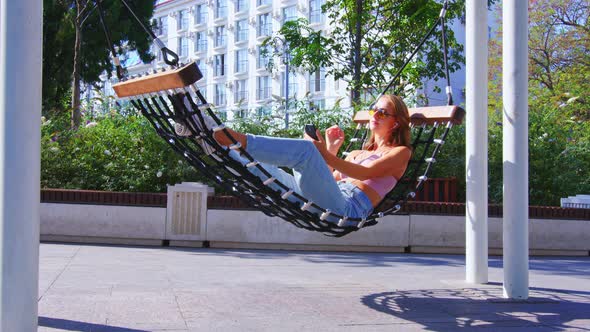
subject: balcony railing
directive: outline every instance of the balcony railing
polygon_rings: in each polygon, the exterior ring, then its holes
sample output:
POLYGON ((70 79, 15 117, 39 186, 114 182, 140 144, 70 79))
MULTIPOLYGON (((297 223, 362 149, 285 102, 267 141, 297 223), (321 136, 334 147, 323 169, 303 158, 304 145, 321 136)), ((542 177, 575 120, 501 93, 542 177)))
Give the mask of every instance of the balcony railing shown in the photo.
POLYGON ((245 28, 243 29, 236 30, 236 42, 240 41, 244 41, 248 39, 248 29, 245 28))
POLYGON ((271 94, 271 87, 264 87, 266 88, 257 89, 257 100, 261 100, 270 98, 271 94))
POLYGON ((248 100, 248 91, 236 91, 234 94, 234 102, 236 103, 243 102, 248 100))
POLYGON ((258 27, 257 34, 258 37, 265 36, 270 36, 272 33, 272 25, 270 24, 263 24, 258 27))
POLYGON ((215 47, 219 47, 226 46, 226 36, 224 35, 217 35, 215 39, 215 47))
POLYGON ((222 105, 226 105, 227 100, 226 99, 226 95, 224 94, 219 94, 215 96, 215 105, 219 106, 222 105))
POLYGON ((248 61, 246 58, 245 60, 241 60, 236 63, 235 70, 236 73, 243 73, 247 71, 248 69, 248 61))

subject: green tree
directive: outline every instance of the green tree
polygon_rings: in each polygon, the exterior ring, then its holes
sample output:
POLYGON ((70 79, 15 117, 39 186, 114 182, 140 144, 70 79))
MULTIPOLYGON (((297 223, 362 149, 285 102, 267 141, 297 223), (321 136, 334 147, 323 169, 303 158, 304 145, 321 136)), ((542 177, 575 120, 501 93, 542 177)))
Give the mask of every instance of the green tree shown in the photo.
MULTIPOLYGON (((96 1, 84 0, 44 0, 44 33, 43 96, 43 103, 45 114, 50 114, 52 109, 59 111, 68 99, 67 93, 71 91, 71 124, 73 128, 77 128, 81 122, 80 101, 80 85, 81 81, 92 83, 99 80, 99 75, 105 71, 110 76, 113 68, 106 39, 99 18, 96 1)), ((119 54, 132 50, 137 50, 143 61, 151 61, 152 57, 149 51, 151 41, 120 0, 101 0, 105 13, 105 23, 110 31, 112 41, 119 54)), ((127 0, 145 26, 149 26, 149 20, 153 13, 154 1, 127 0)))
MULTIPOLYGON (((417 45, 437 19, 442 7, 440 1, 428 0, 406 0, 402 1, 380 0, 328 0, 321 10, 329 19, 328 33, 316 29, 305 19, 286 22, 277 34, 265 42, 270 45, 275 46, 287 42, 291 58, 291 64, 296 67, 302 67, 309 71, 314 71, 325 66, 327 74, 347 82, 353 102, 360 102, 363 91, 374 92, 385 87, 389 79, 402 65, 410 53, 417 45)), ((410 87, 420 87, 424 79, 438 79, 444 77, 442 49, 439 30, 433 37, 428 40, 411 64, 407 67, 396 84, 397 87, 404 86, 395 93, 411 95, 413 91, 410 87)), ((447 29, 450 52, 450 72, 457 70, 464 59, 462 55, 463 46, 456 43, 453 31, 447 29)), ((449 20, 460 16, 464 9, 463 1, 451 2, 446 16, 449 20)))
MULTIPOLYGON (((590 31, 589 18, 590 10, 588 2, 584 0, 531 0, 529 6, 529 195, 530 205, 558 205, 561 197, 590 192, 590 111, 588 102, 590 98, 590 31)), ((491 40, 490 49, 489 142, 490 200, 494 202, 502 202, 502 78, 501 72, 502 47, 501 40, 502 30, 491 40)))
POLYGON ((562 75, 579 66, 588 68, 590 64, 590 24, 588 20, 590 9, 589 1, 584 0, 539 0, 531 2, 530 9, 530 35, 529 46, 530 58, 529 74, 530 78, 550 90, 554 94, 560 93, 559 89, 561 81, 565 78, 572 79, 569 75, 562 75))

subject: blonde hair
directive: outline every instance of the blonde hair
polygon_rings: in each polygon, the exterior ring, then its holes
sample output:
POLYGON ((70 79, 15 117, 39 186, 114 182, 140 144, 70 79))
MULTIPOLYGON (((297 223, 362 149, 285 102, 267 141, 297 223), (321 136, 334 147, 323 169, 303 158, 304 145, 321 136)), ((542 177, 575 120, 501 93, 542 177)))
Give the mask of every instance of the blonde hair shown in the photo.
MULTIPOLYGON (((398 125, 391 133, 387 140, 387 144, 395 146, 405 146, 411 149, 410 126, 410 118, 408 108, 401 98, 395 95, 384 95, 380 98, 383 98, 393 105, 393 114, 395 117, 398 125)), ((375 134, 373 131, 369 139, 365 144, 363 149, 367 150, 373 150, 377 149, 375 141, 375 134)))

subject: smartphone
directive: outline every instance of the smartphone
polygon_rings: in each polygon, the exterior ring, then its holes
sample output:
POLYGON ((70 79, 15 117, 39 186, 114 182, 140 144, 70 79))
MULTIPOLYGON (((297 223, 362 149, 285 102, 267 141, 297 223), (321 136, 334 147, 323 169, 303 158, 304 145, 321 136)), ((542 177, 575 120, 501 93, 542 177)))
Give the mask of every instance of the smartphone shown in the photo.
POLYGON ((312 124, 306 124, 304 128, 306 134, 315 140, 319 140, 316 134, 316 129, 314 125, 312 124))

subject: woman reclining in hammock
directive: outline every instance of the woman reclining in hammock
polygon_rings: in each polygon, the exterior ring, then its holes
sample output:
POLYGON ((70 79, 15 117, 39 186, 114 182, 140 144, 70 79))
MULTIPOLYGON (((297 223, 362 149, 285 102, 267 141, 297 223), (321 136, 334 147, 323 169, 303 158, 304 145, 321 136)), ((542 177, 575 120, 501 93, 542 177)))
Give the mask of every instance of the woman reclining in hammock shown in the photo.
MULTIPOLYGON (((344 132, 337 125, 327 128, 324 140, 319 130, 315 133, 319 139, 315 140, 306 134, 303 139, 277 138, 244 134, 228 129, 230 133, 254 159, 260 162, 262 166, 278 180, 294 191, 320 206, 335 213, 353 218, 363 218, 369 216, 373 209, 394 186, 404 173, 411 156, 409 118, 407 106, 398 96, 384 95, 376 103, 373 110, 369 111, 371 136, 362 150, 351 151, 345 160, 338 158, 337 154, 344 141, 344 132), (294 171, 292 175, 278 167, 289 167, 294 171)), ((228 147, 233 143, 222 131, 216 131, 213 136, 220 145, 228 147)), ((178 136, 189 136, 191 131, 183 125, 177 123, 175 129, 178 136)), ((250 161, 231 150, 230 155, 245 165, 250 161)), ((252 172, 266 181, 266 176, 252 166, 252 172)), ((207 124, 214 126, 215 121, 203 113, 207 124)))

